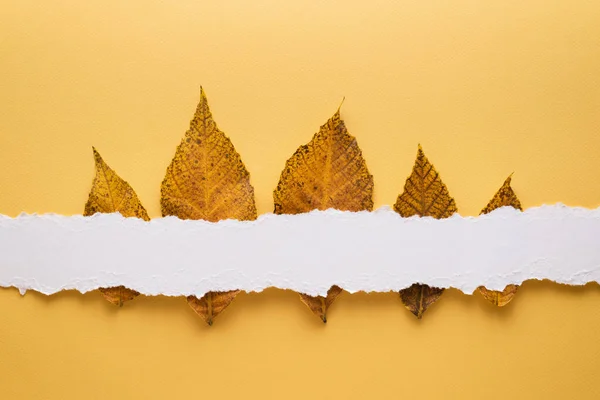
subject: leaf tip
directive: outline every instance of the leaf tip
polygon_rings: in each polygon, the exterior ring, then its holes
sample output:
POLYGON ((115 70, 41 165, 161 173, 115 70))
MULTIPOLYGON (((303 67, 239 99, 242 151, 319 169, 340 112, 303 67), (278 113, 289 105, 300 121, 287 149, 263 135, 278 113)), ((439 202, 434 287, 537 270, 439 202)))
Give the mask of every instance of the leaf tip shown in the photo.
POLYGON ((104 164, 103 158, 102 158, 100 154, 94 146, 92 146, 93 153, 95 162, 97 166, 104 164))

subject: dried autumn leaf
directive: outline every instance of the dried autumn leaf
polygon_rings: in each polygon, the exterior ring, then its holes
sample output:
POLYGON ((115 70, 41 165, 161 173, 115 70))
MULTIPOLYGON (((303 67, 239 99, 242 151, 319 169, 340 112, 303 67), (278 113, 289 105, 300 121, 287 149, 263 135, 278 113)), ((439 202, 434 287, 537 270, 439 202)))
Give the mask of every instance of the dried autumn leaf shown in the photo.
MULTIPOLYGON (((317 209, 322 210, 333 208, 344 211, 360 211, 373 209, 373 178, 368 170, 360 149, 355 138, 349 134, 342 119, 341 121, 339 109, 320 129, 308 144, 299 147, 287 162, 274 193, 274 214, 295 214, 307 212, 317 209)), ((334 285, 328 292, 327 297, 300 294, 301 300, 318 316, 325 322, 328 309, 342 289, 334 285)))
POLYGON ((300 299, 315 315, 319 316, 324 323, 328 322, 326 314, 328 309, 335 300, 339 294, 344 290, 339 287, 335 285, 328 290, 326 297, 322 296, 312 296, 305 294, 300 293, 300 299))
POLYGON ((235 289, 234 291, 218 292, 209 292, 200 299, 194 296, 188 296, 187 299, 188 303, 195 312, 204 319, 209 326, 212 326, 214 317, 224 310, 233 300, 240 291, 235 289))
MULTIPOLYGON (((253 187, 250 183, 249 174, 230 140, 217 126, 210 111, 205 93, 201 87, 200 100, 190 126, 178 147, 161 186, 161 208, 163 216, 176 216, 182 219, 205 220, 213 222, 226 219, 253 220, 257 218, 253 187)), ((208 292, 201 300, 193 296, 188 297, 188 304, 210 324, 217 315, 230 304, 237 294, 238 290, 226 292, 208 292)))
MULTIPOLYGON (((142 205, 132 187, 115 173, 104 161, 96 149, 93 149, 96 173, 88 199, 84 209, 84 216, 90 216, 96 213, 108 213, 119 212, 125 217, 137 217, 149 222, 150 219, 145 209, 142 205)), ((122 286, 117 287, 101 288, 100 291, 107 300, 115 305, 122 306, 124 302, 132 299, 140 294, 135 291, 122 286)))
POLYGON ((420 284, 413 284, 408 288, 400 291, 400 297, 406 308, 420 319, 428 307, 436 301, 437 301, 442 294, 444 290, 443 288, 429 287, 431 286, 420 284))
MULTIPOLYGON (((403 217, 410 217, 416 215, 423 217, 428 216, 440 219, 449 217, 457 211, 456 205, 434 167, 427 159, 419 144, 417 156, 411 175, 406 180, 403 193, 399 195, 393 209, 403 217)), ((445 289, 432 287, 421 284, 414 284, 410 287, 400 291, 401 300, 407 309, 420 319, 429 306, 435 302, 442 294, 445 289)))
MULTIPOLYGON (((498 208, 505 206, 510 206, 521 211, 523 210, 520 202, 513 190, 510 184, 512 175, 506 179, 504 183, 480 214, 486 214, 498 208)), ((489 290, 482 286, 477 289, 483 296, 486 299, 495 305, 502 307, 507 304, 512 300, 518 289, 518 285, 511 284, 506 286, 503 291, 499 291, 489 290)))

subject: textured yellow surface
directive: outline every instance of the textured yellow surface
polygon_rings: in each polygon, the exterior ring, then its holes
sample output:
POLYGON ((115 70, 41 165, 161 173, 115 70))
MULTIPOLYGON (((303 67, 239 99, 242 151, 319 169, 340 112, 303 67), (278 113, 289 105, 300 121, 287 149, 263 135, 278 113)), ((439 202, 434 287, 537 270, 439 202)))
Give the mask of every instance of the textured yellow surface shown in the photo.
MULTIPOLYGON (((26 212, 81 213, 94 175, 90 146, 96 146, 111 166, 132 185, 152 218, 160 215, 160 183, 194 111, 201 83, 210 95, 211 112, 244 160, 255 189, 259 214, 273 211, 272 194, 287 159, 301 144, 306 143, 346 96, 341 116, 359 143, 375 183, 375 207, 394 203, 414 162, 416 145, 421 143, 438 170, 463 215, 477 215, 506 176, 514 171, 513 186, 524 208, 557 201, 589 207, 600 206, 600 185, 596 184, 600 164, 600 4, 595 1, 546 0, 487 2, 468 0, 337 2, 260 2, 42 1, 0 2, 0 212, 11 215, 26 212)), ((98 293, 20 296, 15 289, 0 289, 0 398, 34 399, 215 397, 278 398, 372 398, 418 396, 422 398, 599 398, 600 386, 597 377, 600 353, 600 287, 573 288, 542 282, 524 283, 512 303, 500 309, 478 295, 471 297, 449 289, 420 322, 404 309, 397 293, 340 295, 328 313, 327 325, 315 318, 294 293, 271 290, 261 294, 240 294, 210 328, 192 312, 184 298, 138 297, 120 309, 106 302, 98 293)))

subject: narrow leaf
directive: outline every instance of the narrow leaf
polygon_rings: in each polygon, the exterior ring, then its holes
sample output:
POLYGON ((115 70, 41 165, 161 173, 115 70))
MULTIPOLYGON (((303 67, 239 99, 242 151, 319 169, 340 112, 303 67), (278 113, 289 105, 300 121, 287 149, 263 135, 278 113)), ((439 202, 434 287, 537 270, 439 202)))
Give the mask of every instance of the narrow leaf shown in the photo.
MULTIPOLYGON (((247 170, 229 138, 217 126, 210 111, 205 93, 201 87, 200 100, 190 126, 178 147, 161 186, 161 208, 163 216, 176 216, 182 219, 206 220, 214 222, 226 219, 253 220, 257 218, 253 187, 247 170)), ((201 299, 192 296, 188 297, 188 304, 210 324, 217 315, 231 303, 239 291, 235 290, 227 292, 209 292, 201 299)))
MULTIPOLYGON (((85 204, 84 213, 85 216, 90 216, 96 213, 108 213, 119 212, 125 217, 136 217, 149 222, 150 219, 145 209, 142 205, 132 187, 115 173, 104 161, 96 149, 93 148, 96 172, 87 203, 85 204)), ((132 299, 140 294, 136 291, 120 286, 119 287, 101 288, 100 291, 107 301, 119 306, 122 306, 124 302, 132 299)))
MULTIPOLYGON (((486 214, 498 208, 505 206, 510 206, 521 211, 523 210, 520 202, 513 190, 511 186, 511 174, 505 181, 501 187, 480 214, 486 214)), ((519 286, 511 284, 505 287, 504 291, 499 291, 489 290, 482 286, 477 289, 483 295, 482 296, 493 304, 501 307, 509 303, 515 295, 519 286)))
MULTIPOLYGON (((406 181, 403 192, 398 197, 393 209, 403 217, 410 217, 416 215, 423 217, 428 216, 438 219, 448 218, 457 211, 456 205, 434 167, 427 159, 419 144, 416 160, 411 174, 406 181)), ((407 309, 420 319, 429 306, 435 302, 442 294, 445 289, 432 287, 418 283, 400 291, 401 300, 407 309)))
MULTIPOLYGON (((333 208, 344 211, 360 211, 373 209, 373 177, 369 172, 356 139, 349 134, 338 110, 319 130, 308 144, 299 147, 286 164, 274 193, 274 214, 295 214, 307 212, 317 209, 322 210, 333 208)), ((328 309, 342 289, 334 285, 325 297, 300 294, 301 300, 318 316, 325 322, 328 309)))

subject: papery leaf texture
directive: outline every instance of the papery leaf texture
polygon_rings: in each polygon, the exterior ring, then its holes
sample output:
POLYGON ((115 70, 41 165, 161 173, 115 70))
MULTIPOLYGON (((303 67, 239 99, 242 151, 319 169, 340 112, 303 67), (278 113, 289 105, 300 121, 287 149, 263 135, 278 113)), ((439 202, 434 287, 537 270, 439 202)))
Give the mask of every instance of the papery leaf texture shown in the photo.
POLYGON ((208 325, 212 326, 214 318, 224 310, 234 299, 240 291, 235 289, 234 291, 216 292, 209 292, 199 299, 195 296, 188 296, 187 299, 189 305, 199 316, 203 318, 208 325))
MULTIPOLYGON (((398 197, 393 209, 403 217, 419 216, 424 217, 432 217, 438 219, 448 218, 458 211, 454 200, 450 195, 446 186, 442 181, 438 173, 425 155, 419 144, 416 160, 411 174, 407 179, 404 186, 404 190, 398 197)), ((401 290, 400 295, 402 301, 406 308, 418 318, 422 318, 423 314, 442 294, 445 289, 432 287, 417 283, 408 288, 401 290)))
MULTIPOLYGON (((119 212, 125 217, 136 217, 149 222, 150 219, 146 211, 132 187, 124 180, 117 175, 105 162, 97 150, 93 147, 93 151, 95 162, 95 175, 89 197, 84 209, 84 216, 90 216, 96 213, 110 213, 119 212)), ((100 288, 100 291, 107 300, 115 305, 122 306, 125 301, 129 301, 139 295, 138 292, 124 287, 123 285, 118 287, 100 288)))
MULTIPOLYGON (((274 192, 274 214, 295 214, 332 208, 344 211, 373 211, 373 178, 368 169, 355 137, 349 134, 338 109, 335 113, 320 129, 306 145, 301 145, 287 162, 281 174, 280 180, 274 192)), ((327 296, 312 296, 305 294, 300 294, 301 299, 323 322, 327 321, 327 310, 342 290, 334 285, 328 292, 327 296)))
MULTIPOLYGON (((257 216, 253 187, 250 182, 250 175, 229 138, 217 126, 210 111, 205 91, 201 88, 200 99, 190 126, 178 147, 171 163, 168 167, 161 188, 161 208, 163 216, 176 216, 182 219, 204 220, 214 222, 227 219, 248 220, 255 220, 257 216)), ((239 291, 235 290, 226 292, 208 292, 201 300, 189 295, 188 304, 210 325, 215 317, 231 303, 239 291)))
MULTIPOLYGON (((511 186, 511 174, 505 181, 501 187, 480 214, 486 214, 500 207, 509 206, 522 211, 523 209, 519 200, 511 186)), ((477 289, 483 296, 486 299, 496 306, 504 306, 512 300, 518 289, 519 285, 509 284, 501 291, 490 290, 482 286, 477 289)))
POLYGON ((344 290, 339 287, 340 286, 334 285, 328 291, 326 296, 313 296, 305 294, 300 293, 300 298, 303 303, 316 315, 325 323, 327 322, 327 311, 331 305, 335 300, 340 293, 344 290))

